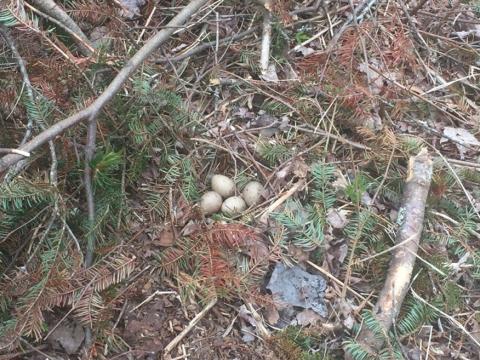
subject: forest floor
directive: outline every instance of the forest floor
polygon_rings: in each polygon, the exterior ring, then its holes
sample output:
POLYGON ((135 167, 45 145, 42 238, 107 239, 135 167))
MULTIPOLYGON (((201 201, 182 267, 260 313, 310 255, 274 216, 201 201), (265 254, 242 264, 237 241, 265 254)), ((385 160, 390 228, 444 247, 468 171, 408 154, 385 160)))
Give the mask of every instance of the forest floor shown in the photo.
POLYGON ((160 30, 176 29, 136 70, 91 122, 95 128, 79 122, 50 138, 50 146, 36 146, 20 168, 0 160, 0 315, 0 359, 326 359, 480 359, 480 1, 443 0, 341 1, 282 0, 260 1, 225 0, 207 1, 182 26, 165 26, 189 1, 57 1, 78 27, 59 26, 38 2, 0 2, 0 127, 1 149, 30 149, 22 142, 32 118, 32 139, 73 113, 94 104, 128 62, 160 30), (224 196, 218 204, 202 196, 212 188, 224 196), (221 202, 233 194, 249 201, 232 206, 221 202), (425 164, 426 181, 416 179, 417 170, 425 164), (247 191, 250 181, 260 182, 261 188, 247 191), (228 177, 219 183, 211 180, 216 173, 228 177))

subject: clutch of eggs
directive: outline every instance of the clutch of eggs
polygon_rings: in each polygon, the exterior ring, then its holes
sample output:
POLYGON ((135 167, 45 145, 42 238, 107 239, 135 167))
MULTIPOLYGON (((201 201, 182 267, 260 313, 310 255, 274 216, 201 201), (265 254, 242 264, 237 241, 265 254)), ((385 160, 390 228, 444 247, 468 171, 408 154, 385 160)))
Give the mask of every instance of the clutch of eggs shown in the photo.
POLYGON ((246 208, 257 204, 260 202, 264 188, 262 184, 256 181, 249 182, 243 189, 241 196, 235 196, 236 190, 235 182, 230 178, 224 175, 216 174, 212 176, 211 187, 213 191, 209 191, 202 195, 199 205, 202 211, 205 215, 209 215, 218 212, 220 209, 225 215, 232 216, 242 213, 246 208), (222 198, 225 199, 222 204, 222 198))

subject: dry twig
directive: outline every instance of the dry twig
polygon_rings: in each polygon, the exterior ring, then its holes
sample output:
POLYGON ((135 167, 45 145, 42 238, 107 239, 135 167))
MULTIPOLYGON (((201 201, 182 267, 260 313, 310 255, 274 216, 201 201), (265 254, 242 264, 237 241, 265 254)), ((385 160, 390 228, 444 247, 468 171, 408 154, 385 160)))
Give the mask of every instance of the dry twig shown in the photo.
POLYGON ((204 309, 194 317, 185 329, 179 334, 166 346, 164 350, 164 354, 167 354, 171 352, 178 344, 196 325, 208 312, 217 302, 217 301, 216 297, 215 299, 211 300, 204 309))

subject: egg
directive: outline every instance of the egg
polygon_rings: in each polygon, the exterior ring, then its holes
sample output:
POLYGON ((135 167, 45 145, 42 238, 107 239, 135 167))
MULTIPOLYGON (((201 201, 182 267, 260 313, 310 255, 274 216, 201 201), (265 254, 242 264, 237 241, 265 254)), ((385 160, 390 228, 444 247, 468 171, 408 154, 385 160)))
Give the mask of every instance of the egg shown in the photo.
POLYGON ((256 205, 260 202, 264 188, 262 184, 256 181, 252 181, 248 183, 247 183, 242 192, 242 196, 248 206, 256 205))
POLYGON ((213 191, 209 191, 202 195, 202 196, 200 200, 200 204, 199 204, 202 212, 206 215, 212 214, 217 212, 221 209, 222 205, 222 198, 217 192, 213 191))
POLYGON ((227 198, 223 203, 221 207, 222 212, 226 215, 232 216, 237 215, 244 211, 247 207, 245 202, 241 197, 237 196, 233 196, 228 198, 227 198))
POLYGON ((226 176, 217 174, 212 177, 211 184, 212 190, 213 190, 219 194, 224 198, 227 198, 235 194, 236 187, 234 181, 230 178, 226 176))

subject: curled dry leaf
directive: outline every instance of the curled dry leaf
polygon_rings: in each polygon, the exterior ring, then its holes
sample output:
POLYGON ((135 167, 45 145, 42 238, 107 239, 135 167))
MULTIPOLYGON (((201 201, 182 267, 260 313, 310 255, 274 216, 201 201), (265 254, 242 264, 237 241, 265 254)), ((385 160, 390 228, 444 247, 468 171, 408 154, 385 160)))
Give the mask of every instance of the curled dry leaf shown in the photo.
POLYGON ((265 318, 269 324, 273 325, 277 324, 280 319, 280 315, 276 307, 272 304, 268 304, 266 307, 265 312, 265 318))

